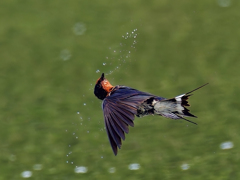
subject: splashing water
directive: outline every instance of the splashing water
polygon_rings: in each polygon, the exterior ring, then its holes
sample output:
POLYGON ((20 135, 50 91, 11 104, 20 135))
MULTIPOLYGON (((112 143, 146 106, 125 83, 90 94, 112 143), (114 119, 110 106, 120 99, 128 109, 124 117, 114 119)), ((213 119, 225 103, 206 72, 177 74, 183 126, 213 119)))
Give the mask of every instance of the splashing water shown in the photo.
POLYGON ((228 142, 224 142, 220 144, 220 148, 224 150, 230 149, 233 148, 234 144, 230 141, 226 141, 228 142))
MULTIPOLYGON (((134 29, 130 32, 126 32, 123 36, 122 34, 123 41, 117 45, 116 45, 113 47, 109 47, 110 52, 111 50, 112 57, 108 57, 107 55, 106 60, 109 62, 104 62, 101 64, 105 67, 107 66, 108 69, 110 69, 109 72, 105 72, 106 75, 112 74, 114 71, 120 69, 120 68, 126 61, 131 61, 131 59, 130 59, 132 51, 136 48, 135 46, 137 43, 136 39, 138 35, 137 30, 138 29, 134 29)), ((94 72, 98 73, 103 71, 99 69, 98 69, 94 72)))
POLYGON ((9 157, 10 162, 11 161, 15 161, 16 159, 16 155, 11 154, 9 157))
POLYGON ((185 163, 181 165, 181 169, 184 170, 188 170, 190 166, 188 166, 190 165, 185 163))
POLYGON ((85 24, 81 22, 76 23, 73 27, 73 31, 75 35, 83 35, 86 31, 87 29, 85 24))
POLYGON ((128 167, 129 170, 138 170, 140 168, 140 164, 136 163, 132 163, 134 164, 130 164, 128 167))
POLYGON ((34 170, 39 170, 37 171, 42 170, 42 164, 34 164, 33 167, 34 170))
POLYGON ((76 166, 74 170, 75 173, 86 173, 88 170, 88 168, 84 166, 80 166, 78 167, 76 166))
POLYGON ((65 61, 69 60, 71 58, 71 54, 69 50, 67 49, 65 49, 61 51, 60 54, 60 58, 65 61))
POLYGON ((24 171, 21 173, 21 177, 26 178, 30 178, 32 176, 32 172, 30 171, 24 171))
POLYGON ((231 4, 231 0, 218 0, 217 2, 220 7, 229 7, 231 4))
POLYGON ((112 168, 109 168, 108 172, 111 173, 115 173, 116 172, 116 168, 114 167, 110 167, 112 168))

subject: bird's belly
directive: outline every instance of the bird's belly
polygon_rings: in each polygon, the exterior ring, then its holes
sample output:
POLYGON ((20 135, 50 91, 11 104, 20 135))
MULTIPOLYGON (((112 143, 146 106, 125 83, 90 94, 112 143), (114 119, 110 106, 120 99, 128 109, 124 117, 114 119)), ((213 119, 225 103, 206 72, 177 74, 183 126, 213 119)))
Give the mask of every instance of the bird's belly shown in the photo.
POLYGON ((174 103, 167 101, 158 101, 154 106, 154 113, 156 114, 167 113, 172 112, 179 111, 183 110, 183 106, 182 108, 181 104, 174 102, 176 103, 174 103))

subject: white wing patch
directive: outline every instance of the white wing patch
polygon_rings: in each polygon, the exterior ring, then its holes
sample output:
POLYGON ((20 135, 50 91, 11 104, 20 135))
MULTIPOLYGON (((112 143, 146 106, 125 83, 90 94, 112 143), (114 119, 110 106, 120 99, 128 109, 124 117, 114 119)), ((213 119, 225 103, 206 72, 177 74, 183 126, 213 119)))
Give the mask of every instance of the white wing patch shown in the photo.
POLYGON ((181 102, 182 101, 182 97, 187 94, 183 94, 175 97, 176 101, 181 102))

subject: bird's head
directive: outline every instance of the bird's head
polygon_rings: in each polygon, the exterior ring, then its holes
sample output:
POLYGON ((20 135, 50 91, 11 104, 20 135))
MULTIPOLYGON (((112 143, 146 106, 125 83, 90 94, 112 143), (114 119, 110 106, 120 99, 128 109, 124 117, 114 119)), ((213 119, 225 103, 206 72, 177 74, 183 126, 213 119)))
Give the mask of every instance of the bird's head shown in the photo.
POLYGON ((94 90, 94 92, 95 96, 102 100, 106 98, 109 94, 112 91, 113 87, 108 80, 104 78, 104 73, 102 73, 101 77, 97 80, 94 90))

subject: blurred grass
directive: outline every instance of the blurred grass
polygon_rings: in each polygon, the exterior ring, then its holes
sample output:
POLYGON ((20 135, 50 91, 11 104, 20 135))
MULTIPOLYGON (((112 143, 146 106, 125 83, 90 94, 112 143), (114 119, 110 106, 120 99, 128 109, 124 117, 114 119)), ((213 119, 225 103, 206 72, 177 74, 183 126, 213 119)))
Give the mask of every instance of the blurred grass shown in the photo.
POLYGON ((239 29, 239 2, 231 1, 230 7, 219 7, 219 1, 209 1, 205 0, 198 2, 185 0, 180 2, 158 1, 72 1, 36 1, 2 0, 0 4, 1 23, 0 30, 0 108, 1 160, 0 179, 20 179, 22 171, 29 170, 33 172, 32 179, 180 179, 238 179, 240 175, 238 171, 239 167, 239 83, 240 54, 239 29), (196 92, 191 99, 191 112, 199 117, 196 121, 199 125, 195 126, 186 122, 176 121, 153 116, 135 119, 135 128, 130 128, 130 132, 116 158, 112 152, 105 131, 100 101, 93 96, 94 83, 100 75, 96 70, 112 74, 107 76, 113 85, 121 84, 164 97, 172 97, 191 90, 207 82, 211 84, 196 92), (73 30, 77 22, 86 25, 86 32, 82 35, 76 35, 73 30), (231 141, 235 144, 232 150, 221 150, 218 145, 225 141, 231 141), (77 166, 86 166, 88 170, 87 174, 76 174, 73 169, 77 166), (139 163, 141 167, 136 171, 130 171, 127 166, 132 163, 139 163), (64 61, 60 56, 65 49, 71 56, 69 60, 64 61), (136 28, 137 38, 124 38, 127 32, 131 33, 136 28), (191 167, 185 171, 181 170, 181 164, 188 163, 191 167), (34 164, 42 164, 42 170, 38 171, 33 168, 34 164), (112 174, 107 171, 112 167, 116 167, 116 172, 112 174))

